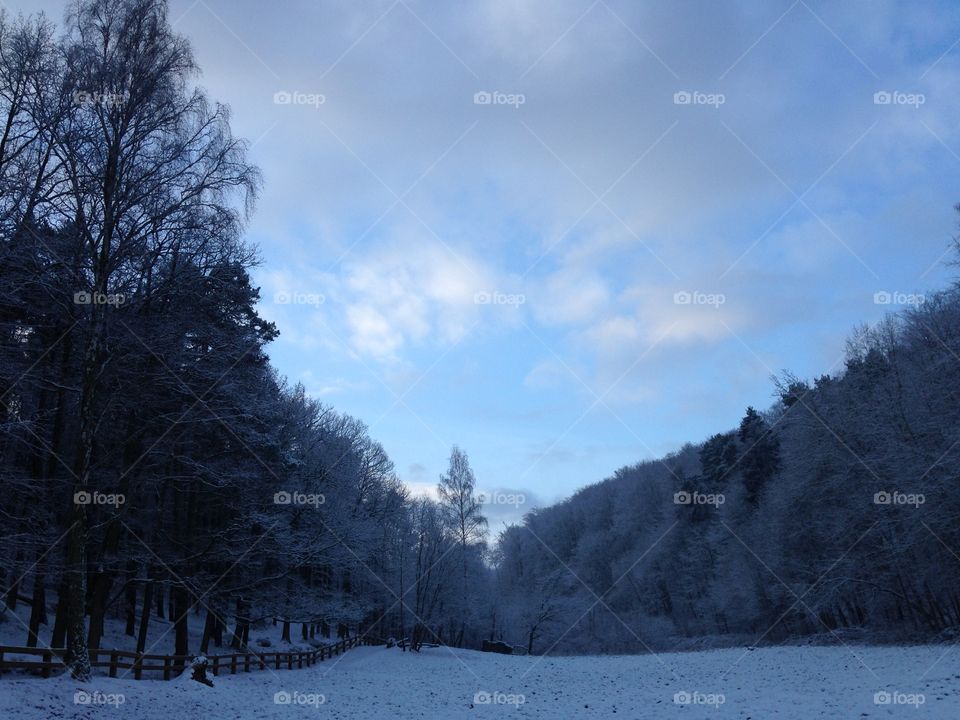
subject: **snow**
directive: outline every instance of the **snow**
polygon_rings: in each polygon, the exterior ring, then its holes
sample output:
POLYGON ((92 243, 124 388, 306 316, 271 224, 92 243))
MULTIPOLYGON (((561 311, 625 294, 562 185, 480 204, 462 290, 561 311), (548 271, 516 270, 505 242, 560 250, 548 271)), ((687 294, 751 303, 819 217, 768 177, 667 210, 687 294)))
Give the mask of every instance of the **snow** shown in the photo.
POLYGON ((182 678, 169 682, 98 677, 86 687, 63 676, 47 680, 7 675, 0 679, 0 717, 14 719, 125 717, 142 719, 187 720, 206 717, 230 720, 324 717, 356 719, 558 718, 582 717, 724 719, 782 720, 879 718, 960 719, 960 671, 949 645, 906 647, 778 647, 753 650, 737 649, 638 656, 520 657, 445 648, 428 649, 419 654, 364 646, 308 669, 254 672, 216 678, 213 689, 182 678), (88 704, 75 703, 76 692, 87 692, 88 704))

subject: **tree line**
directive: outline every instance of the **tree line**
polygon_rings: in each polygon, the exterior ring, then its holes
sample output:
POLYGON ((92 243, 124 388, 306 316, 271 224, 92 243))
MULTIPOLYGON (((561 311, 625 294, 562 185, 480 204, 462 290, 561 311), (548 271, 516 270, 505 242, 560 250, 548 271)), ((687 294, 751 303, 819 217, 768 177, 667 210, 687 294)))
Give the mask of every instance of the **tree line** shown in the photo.
POLYGON ((31 607, 22 635, 28 646, 65 647, 72 674, 82 680, 90 676, 89 649, 100 647, 107 618, 120 619, 140 651, 206 652, 211 645, 247 646, 251 626, 279 620, 285 641, 298 623, 304 640, 335 622, 381 633, 459 644, 477 642, 477 576, 485 576, 483 526, 467 456, 455 447, 437 501, 409 497, 384 449, 370 437, 365 424, 313 399, 299 385, 291 386, 271 367, 266 351, 278 329, 258 314, 259 293, 249 277, 258 257, 242 234, 262 182, 244 140, 232 136, 228 108, 206 97, 188 41, 171 30, 166 0, 83 0, 69 5, 62 31, 45 16, 0 16, 0 457, 3 617, 15 623, 19 604, 31 607), (171 626, 152 647, 148 642, 150 624, 162 620, 171 626), (199 648, 190 645, 190 622, 203 624, 199 648))
POLYGON ((848 637, 914 641, 951 635, 960 621, 960 491, 960 285, 923 298, 872 327, 859 327, 849 338, 843 370, 808 382, 787 373, 775 378, 775 403, 765 413, 749 407, 738 427, 660 459, 622 468, 607 480, 588 487, 558 505, 529 513, 521 525, 503 531, 496 546, 498 595, 504 605, 502 636, 540 652, 626 652, 736 642, 760 643, 815 636, 836 642, 848 637))

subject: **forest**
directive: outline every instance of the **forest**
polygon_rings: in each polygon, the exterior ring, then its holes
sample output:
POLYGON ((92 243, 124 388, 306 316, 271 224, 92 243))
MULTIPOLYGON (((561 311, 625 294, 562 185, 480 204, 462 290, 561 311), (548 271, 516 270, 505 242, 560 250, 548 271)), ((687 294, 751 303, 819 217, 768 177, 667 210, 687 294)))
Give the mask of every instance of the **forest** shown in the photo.
POLYGON ((313 398, 271 366, 267 348, 279 330, 260 315, 251 273, 260 259, 243 235, 262 183, 246 142, 231 133, 229 109, 202 91, 190 44, 173 30, 163 0, 80 0, 62 29, 42 16, 0 15, 0 184, 0 574, 4 623, 18 623, 17 608, 31 608, 21 632, 24 645, 66 648, 74 677, 90 678, 89 649, 100 647, 107 619, 119 620, 144 652, 150 623, 162 617, 175 629, 160 649, 186 655, 221 646, 246 647, 251 627, 279 622, 285 640, 311 641, 318 627, 343 623, 353 632, 472 648, 493 639, 530 654, 624 652, 744 642, 759 644, 806 637, 939 638, 960 623, 960 557, 960 496, 955 492, 960 438, 960 287, 951 287, 850 336, 844 370, 807 381, 786 373, 774 378, 771 408, 747 409, 739 425, 657 460, 626 467, 491 538, 467 453, 455 446, 433 497, 413 496, 363 422, 313 398), (191 647, 189 628, 199 623, 203 639, 191 647))

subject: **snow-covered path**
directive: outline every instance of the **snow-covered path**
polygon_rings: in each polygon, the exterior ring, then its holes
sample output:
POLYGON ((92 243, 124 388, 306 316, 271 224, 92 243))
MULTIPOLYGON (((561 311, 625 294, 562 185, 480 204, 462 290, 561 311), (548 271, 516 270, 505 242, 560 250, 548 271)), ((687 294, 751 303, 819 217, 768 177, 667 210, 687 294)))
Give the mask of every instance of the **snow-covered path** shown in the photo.
POLYGON ((313 718, 474 718, 515 717, 548 718, 603 717, 648 719, 673 718, 807 719, 908 718, 960 719, 960 650, 947 652, 946 646, 898 648, 794 647, 634 656, 555 658, 517 657, 437 648, 414 654, 380 648, 361 648, 309 669, 277 672, 265 671, 217 678, 213 689, 183 679, 170 682, 97 679, 84 689, 64 677, 47 680, 7 676, 0 679, 0 719, 121 718, 185 720, 213 718, 225 720, 313 718))

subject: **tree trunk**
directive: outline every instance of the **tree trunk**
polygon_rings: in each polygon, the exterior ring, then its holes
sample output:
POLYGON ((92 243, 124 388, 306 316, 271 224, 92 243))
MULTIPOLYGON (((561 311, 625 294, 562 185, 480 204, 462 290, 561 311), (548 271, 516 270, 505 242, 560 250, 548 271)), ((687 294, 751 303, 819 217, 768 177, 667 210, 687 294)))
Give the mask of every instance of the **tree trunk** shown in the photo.
POLYGON ((46 622, 45 599, 45 580, 42 569, 38 566, 34 578, 31 611, 29 623, 27 647, 37 647, 38 643, 39 630, 41 623, 46 622))
POLYGON ((127 579, 127 584, 125 589, 126 603, 126 619, 125 634, 131 637, 135 636, 136 630, 137 588, 137 584, 135 580, 134 574, 130 572, 127 579))
POLYGON ((59 649, 66 647, 66 613, 68 593, 66 579, 64 574, 59 582, 57 591, 58 597, 53 630, 51 640, 51 647, 59 649))
POLYGON ((90 609, 90 617, 87 644, 89 648, 98 649, 103 635, 104 627, 104 618, 106 610, 106 604, 113 582, 112 573, 100 570, 93 578, 90 609))
POLYGON ((165 619, 164 608, 165 604, 164 599, 164 584, 158 582, 156 585, 156 610, 158 619, 165 619))
POLYGON ((154 580, 149 579, 145 582, 144 591, 144 597, 138 634, 137 639, 137 653, 142 653, 145 651, 149 622, 152 606, 153 594, 156 583, 154 580))
POLYGON ((12 611, 16 610, 17 606, 19 591, 20 580, 19 569, 22 564, 23 558, 23 554, 22 550, 18 550, 16 554, 16 559, 10 575, 15 579, 9 587, 6 594, 6 605, 8 609, 12 611))
MULTIPOLYGON (((189 594, 187 590, 180 582, 173 587, 171 594, 174 599, 175 609, 175 655, 184 656, 189 655, 189 631, 188 620, 190 607, 189 594)), ((182 668, 182 661, 177 661, 177 666, 182 668)))
POLYGON ((208 651, 210 641, 214 634, 217 623, 216 614, 209 609, 207 610, 200 647, 200 653, 205 655, 208 651))

